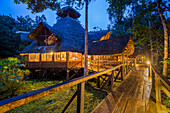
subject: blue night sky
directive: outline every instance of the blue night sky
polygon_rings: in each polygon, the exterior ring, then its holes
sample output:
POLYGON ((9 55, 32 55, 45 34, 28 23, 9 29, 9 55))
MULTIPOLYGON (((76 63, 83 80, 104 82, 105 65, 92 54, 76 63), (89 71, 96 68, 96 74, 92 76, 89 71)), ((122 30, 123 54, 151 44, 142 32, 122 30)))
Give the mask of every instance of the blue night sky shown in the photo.
MULTIPOLYGON (((31 10, 26 9, 27 7, 27 5, 25 4, 16 4, 15 5, 14 0, 0 0, 0 14, 3 15, 7 15, 11 14, 13 18, 16 18, 18 16, 23 16, 30 15, 30 17, 34 20, 36 15, 41 16, 43 14, 45 15, 47 19, 47 23, 52 26, 52 25, 56 23, 56 19, 57 15, 56 16, 56 11, 53 11, 49 9, 46 10, 41 13, 37 13, 33 14, 32 15, 31 10)), ((107 29, 107 25, 110 23, 108 18, 108 14, 106 10, 107 10, 108 6, 108 3, 104 0, 98 0, 91 2, 89 5, 89 31, 93 30, 93 27, 98 27, 103 29, 107 29)), ((83 10, 78 11, 81 15, 81 17, 79 19, 84 28, 85 22, 85 9, 81 9, 83 10)))

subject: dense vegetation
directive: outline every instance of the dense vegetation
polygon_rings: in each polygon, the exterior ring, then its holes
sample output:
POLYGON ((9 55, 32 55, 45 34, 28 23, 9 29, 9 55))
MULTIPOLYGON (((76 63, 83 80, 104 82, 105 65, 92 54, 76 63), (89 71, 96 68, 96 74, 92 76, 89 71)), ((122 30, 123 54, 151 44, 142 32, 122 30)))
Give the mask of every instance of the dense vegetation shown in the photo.
POLYGON ((28 15, 24 17, 20 16, 15 19, 13 17, 5 15, 0 15, 0 47, 1 49, 0 54, 0 58, 12 57, 18 55, 26 46, 21 42, 20 37, 19 35, 16 35, 16 31, 27 31, 29 32, 33 30, 41 21, 46 22, 46 19, 44 15, 40 16, 36 16, 35 20, 32 20, 28 15))
MULTIPOLYGON (((168 52, 164 50, 165 46, 165 36, 166 32, 164 24, 166 24, 167 29, 167 33, 170 37, 170 18, 168 18, 166 14, 169 9, 170 2, 165 0, 157 0, 156 2, 151 0, 106 0, 109 4, 108 11, 110 20, 113 24, 108 26, 110 30, 111 28, 112 34, 111 38, 131 33, 133 34, 135 41, 135 45, 139 46, 142 50, 142 54, 145 54, 148 59, 150 59, 162 72, 163 64, 167 63, 169 68, 170 65, 170 58, 165 57, 162 53, 168 52), (166 20, 163 25, 162 19, 166 20)), ((23 81, 24 77, 29 74, 29 70, 25 70, 24 65, 20 65, 20 61, 16 58, 8 58, 0 60, 0 98, 1 100, 42 88, 51 85, 62 82, 61 80, 55 81, 30 81, 32 80, 23 81)), ((46 21, 45 16, 37 17, 34 21, 28 16, 23 17, 21 16, 15 19, 10 16, 0 15, 0 47, 1 49, 0 54, 0 58, 3 58, 16 55, 25 48, 20 39, 15 33, 15 32, 20 30, 25 31, 30 31, 37 26, 40 21, 46 21)), ((9 112, 41 112, 45 110, 49 112, 61 112, 65 104, 72 95, 76 88, 72 87, 59 92, 22 106, 9 112)), ((57 0, 49 1, 43 0, 36 3, 34 1, 13 0, 17 3, 21 2, 28 4, 28 8, 32 10, 32 12, 41 12, 46 9, 49 8, 53 10, 57 10, 60 8, 60 4, 57 0)), ((85 108, 85 112, 89 112, 107 95, 94 91, 93 93, 90 87, 86 87, 85 98, 85 104, 87 108, 85 108)), ((83 7, 86 0, 66 0, 66 4, 72 5, 76 5, 76 7, 83 7)), ((162 102, 169 107, 170 100, 167 96, 163 95, 167 99, 162 102)), ((69 112, 75 112, 76 101, 74 101, 69 112)), ((167 76, 170 76, 170 69, 168 69, 168 73, 167 76)))
MULTIPOLYGON (((63 82, 65 79, 56 76, 59 74, 55 75, 55 79, 50 78, 53 76, 49 76, 43 79, 41 74, 39 77, 39 73, 35 73, 33 74, 37 74, 37 78, 31 79, 27 76, 30 75, 30 71, 26 69, 24 60, 27 58, 16 58, 8 57, 10 58, 2 59, 0 61, 0 101, 6 99, 23 94, 36 90, 49 86, 63 82)), ((62 90, 53 94, 27 104, 10 111, 9 112, 23 113, 28 112, 34 113, 35 112, 44 112, 44 110, 47 112, 61 112, 66 104, 72 96, 78 87, 74 86, 73 87, 65 89, 62 90)), ((108 93, 101 92, 93 89, 94 85, 96 85, 96 83, 92 82, 88 82, 90 84, 86 85, 85 96, 85 112, 88 112, 87 113, 91 111, 104 99, 107 94, 108 93)), ((76 98, 73 103, 68 110, 68 112, 75 112, 76 110, 76 98)), ((108 88, 108 86, 105 87, 108 88)))
POLYGON ((22 62, 16 58, 8 57, 10 58, 2 59, 0 61, 0 100, 1 100, 12 97, 17 95, 17 91, 22 88, 22 86, 21 88, 23 82, 22 82, 24 78, 26 78, 30 73, 30 71, 26 69, 24 69, 25 65, 20 63, 22 62))

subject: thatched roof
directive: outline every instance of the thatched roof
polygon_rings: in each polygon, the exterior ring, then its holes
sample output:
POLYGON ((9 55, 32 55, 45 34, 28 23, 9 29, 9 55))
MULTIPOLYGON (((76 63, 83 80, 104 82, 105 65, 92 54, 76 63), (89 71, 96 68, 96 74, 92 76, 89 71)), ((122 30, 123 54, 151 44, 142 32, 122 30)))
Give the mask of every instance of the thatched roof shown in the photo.
POLYGON ((52 34, 53 33, 55 36, 62 37, 62 36, 59 32, 55 30, 50 26, 47 24, 43 22, 40 22, 38 26, 30 33, 28 34, 28 38, 34 40, 36 40, 36 38, 42 30, 44 26, 45 27, 48 28, 52 34))
POLYGON ((131 36, 127 35, 125 36, 117 37, 113 39, 103 40, 98 42, 90 43, 89 45, 89 49, 88 51, 90 55, 106 55, 119 54, 125 52, 125 48, 127 49, 126 52, 128 49, 129 53, 127 54, 133 54, 134 50, 134 48, 133 39, 129 37, 131 36), (130 44, 132 44, 132 47, 131 48, 127 47, 128 42, 130 44))
MULTIPOLYGON (((54 46, 36 46, 36 41, 35 41, 23 50, 22 53, 37 53, 52 52, 50 51, 57 52, 67 52, 65 51, 75 52, 84 53, 85 33, 85 29, 74 19, 70 17, 64 17, 66 18, 62 18, 52 27, 44 23, 40 23, 37 28, 34 29, 28 36, 28 38, 32 39, 36 39, 36 37, 41 31, 42 27, 46 27, 56 36, 60 38, 60 39, 56 45, 54 46)), ((100 41, 100 37, 101 38, 109 32, 106 30, 102 31, 92 32, 89 32, 89 54, 94 55, 103 55, 118 54, 124 52, 125 48, 127 48, 131 47, 131 49, 130 49, 125 50, 131 54, 134 50, 133 48, 134 46, 132 38, 131 38, 128 36, 117 37, 117 38, 105 40, 100 41), (95 41, 98 40, 98 42, 92 42, 95 41), (130 44, 128 47, 126 46, 129 44, 130 44)))
POLYGON ((54 47, 52 46, 36 46, 36 41, 34 41, 22 51, 21 54, 24 53, 49 53, 54 51, 54 47))
POLYGON ((98 41, 102 38, 100 37, 102 37, 108 33, 110 31, 108 30, 102 30, 98 31, 94 31, 88 32, 88 34, 89 42, 98 41))
POLYGON ((68 6, 63 8, 58 12, 57 11, 57 15, 61 17, 65 17, 70 16, 70 17, 75 19, 80 17, 82 15, 74 9, 68 6))
POLYGON ((54 29, 62 34, 63 38, 61 40, 59 45, 56 49, 56 51, 69 51, 82 52, 83 47, 84 48, 83 44, 84 45, 85 29, 81 26, 82 25, 78 23, 77 20, 74 19, 70 17, 64 17, 66 18, 62 18, 53 26, 53 30, 54 29))

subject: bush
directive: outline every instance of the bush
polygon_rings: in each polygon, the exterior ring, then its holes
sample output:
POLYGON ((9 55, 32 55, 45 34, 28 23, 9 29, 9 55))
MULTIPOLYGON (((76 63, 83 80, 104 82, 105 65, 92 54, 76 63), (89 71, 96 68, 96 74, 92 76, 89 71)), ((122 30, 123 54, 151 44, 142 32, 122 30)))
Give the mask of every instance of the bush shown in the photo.
POLYGON ((1 97, 0 95, 0 100, 11 97, 11 96, 15 96, 15 91, 20 87, 21 83, 22 79, 23 81, 24 76, 28 76, 30 73, 30 71, 28 70, 23 70, 19 68, 24 67, 26 66, 24 64, 20 64, 20 61, 16 58, 8 57, 10 58, 2 59, 0 61, 0 93, 1 97))

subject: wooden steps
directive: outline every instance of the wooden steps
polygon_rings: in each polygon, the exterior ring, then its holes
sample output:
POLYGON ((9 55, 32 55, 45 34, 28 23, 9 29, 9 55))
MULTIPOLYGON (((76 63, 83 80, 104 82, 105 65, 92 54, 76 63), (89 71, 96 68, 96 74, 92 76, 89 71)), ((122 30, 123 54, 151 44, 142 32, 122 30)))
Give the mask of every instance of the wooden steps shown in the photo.
POLYGON ((146 76, 141 74, 144 73, 140 71, 147 71, 145 70, 138 70, 134 69, 131 73, 120 85, 115 88, 113 92, 108 94, 108 96, 91 112, 94 113, 133 113, 137 112, 138 113, 142 113, 146 111, 147 109, 148 102, 150 97, 151 89, 151 82, 147 80, 145 80, 146 76))

